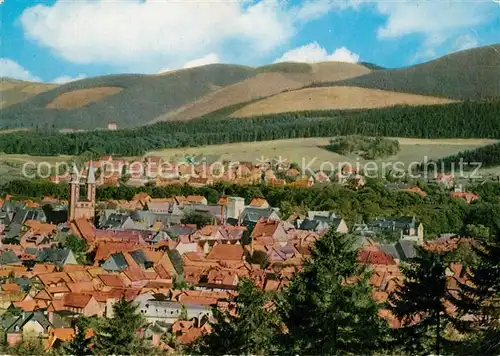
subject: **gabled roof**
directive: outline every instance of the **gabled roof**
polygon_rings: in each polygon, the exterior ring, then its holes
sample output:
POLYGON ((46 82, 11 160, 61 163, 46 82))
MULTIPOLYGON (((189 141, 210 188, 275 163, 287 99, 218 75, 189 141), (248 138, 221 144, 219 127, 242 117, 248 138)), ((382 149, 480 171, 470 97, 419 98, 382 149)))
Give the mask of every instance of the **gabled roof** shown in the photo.
POLYGON ((274 213, 276 213, 276 209, 270 207, 268 208, 267 208, 246 207, 241 214, 241 220, 244 221, 256 222, 260 219, 263 218, 267 219, 274 213))
POLYGON ((16 254, 11 250, 8 250, 0 252, 0 265, 4 265, 15 264, 20 263, 20 260, 16 254))
POLYGON ((121 271, 127 268, 128 264, 122 252, 118 252, 113 254, 107 259, 103 265, 104 266, 108 264, 113 263, 115 264, 119 271, 121 271))
POLYGON ((219 245, 214 246, 206 258, 210 260, 225 260, 238 261, 242 261, 244 256, 244 251, 241 245, 221 244, 217 244, 219 245))
POLYGON ((64 296, 64 306, 75 308, 85 308, 88 304, 92 298, 92 295, 87 294, 75 293, 69 293, 64 296))
POLYGON ((49 248, 45 248, 37 252, 36 259, 37 262, 46 262, 56 264, 63 264, 70 254, 72 253, 70 249, 49 248))
POLYGON ((4 325, 6 326, 5 331, 7 333, 21 332, 24 325, 30 321, 35 321, 39 323, 43 328, 46 332, 52 325, 46 316, 41 312, 35 311, 37 312, 23 312, 22 316, 15 317, 7 321, 4 325))

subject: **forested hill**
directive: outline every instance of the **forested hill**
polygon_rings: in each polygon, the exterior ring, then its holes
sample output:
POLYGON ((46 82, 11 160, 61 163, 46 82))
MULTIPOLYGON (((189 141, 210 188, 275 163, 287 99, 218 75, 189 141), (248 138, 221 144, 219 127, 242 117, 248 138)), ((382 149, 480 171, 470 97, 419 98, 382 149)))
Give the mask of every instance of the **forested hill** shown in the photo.
POLYGON ((321 83, 314 86, 345 85, 368 88, 427 95, 439 96, 464 100, 479 100, 500 97, 500 44, 467 50, 451 54, 429 62, 401 69, 379 70, 362 76, 333 83, 321 83))
POLYGON ((316 111, 270 115, 239 120, 225 117, 208 117, 182 122, 166 122, 137 128, 114 131, 99 131, 65 134, 56 131, 44 130, 8 133, 1 136, 0 145, 0 152, 20 154, 45 155, 55 155, 59 154, 78 155, 86 152, 114 154, 125 156, 137 156, 154 149, 181 147, 189 147, 239 142, 244 142, 311 137, 329 137, 341 135, 352 135, 425 138, 500 138, 500 102, 461 102, 452 104, 414 107, 404 106, 382 109, 343 111, 316 111))
POLYGON ((35 127, 47 127, 89 129, 106 128, 108 121, 116 121, 120 127, 138 126, 147 124, 155 118, 169 110, 174 110, 214 90, 243 80, 255 74, 255 69, 237 65, 214 64, 157 75, 125 74, 90 78, 66 84, 28 99, 1 111, 0 120, 0 128, 35 127))

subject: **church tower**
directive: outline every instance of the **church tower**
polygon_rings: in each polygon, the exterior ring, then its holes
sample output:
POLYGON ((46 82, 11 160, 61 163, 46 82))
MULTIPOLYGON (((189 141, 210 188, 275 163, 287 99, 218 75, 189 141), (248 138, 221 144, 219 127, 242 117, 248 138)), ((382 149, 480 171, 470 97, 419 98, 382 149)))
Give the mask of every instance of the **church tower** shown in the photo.
POLYGON ((91 160, 89 167, 87 177, 85 184, 86 188, 86 196, 84 200, 80 200, 80 175, 75 165, 73 167, 73 171, 70 183, 70 192, 68 210, 68 221, 70 222, 79 219, 84 219, 93 220, 95 216, 96 198, 96 186, 95 171, 91 160))

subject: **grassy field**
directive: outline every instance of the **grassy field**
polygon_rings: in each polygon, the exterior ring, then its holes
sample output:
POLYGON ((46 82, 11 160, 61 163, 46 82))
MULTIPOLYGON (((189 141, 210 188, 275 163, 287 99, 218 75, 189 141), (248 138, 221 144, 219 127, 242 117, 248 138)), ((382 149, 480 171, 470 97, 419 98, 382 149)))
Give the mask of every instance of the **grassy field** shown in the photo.
POLYGON ((169 120, 186 120, 202 116, 227 107, 242 103, 246 103, 257 99, 264 98, 287 91, 300 89, 310 84, 347 79, 370 73, 370 69, 358 64, 335 62, 322 62, 313 64, 295 63, 279 63, 257 68, 258 74, 245 80, 210 93, 174 111, 158 117, 154 122, 169 120))
POLYGON ((0 78, 0 109, 23 101, 35 95, 49 90, 55 87, 57 85, 46 83, 39 83, 29 82, 7 78, 0 78))
MULTIPOLYGON (((173 162, 183 161, 185 156, 207 157, 209 161, 221 160, 238 161, 252 161, 257 163, 262 156, 267 159, 281 157, 289 162, 295 162, 301 165, 303 157, 306 166, 312 161, 309 167, 313 169, 319 169, 322 162, 330 162, 336 167, 343 162, 354 164, 359 161, 362 165, 365 161, 354 156, 344 156, 328 151, 323 147, 329 143, 327 138, 309 138, 305 139, 281 140, 207 146, 194 148, 174 149, 169 149, 149 152, 148 154, 160 156, 173 162)), ((436 140, 399 138, 401 149, 397 155, 386 159, 378 160, 378 162, 403 162, 406 166, 412 162, 421 162, 426 155, 429 160, 436 159, 460 152, 465 150, 472 149, 497 142, 495 140, 477 139, 456 139, 436 140)), ((68 162, 72 161, 72 156, 53 156, 47 157, 23 155, 12 155, 0 154, 0 185, 10 180, 25 178, 22 171, 24 163, 31 162, 37 163, 46 162, 53 166, 59 162, 68 162)), ((500 175, 500 167, 495 167, 482 170, 483 175, 500 175)), ((132 161, 135 157, 124 157, 132 161)), ((29 173, 34 173, 30 168, 29 173)))
MULTIPOLYGON (((281 140, 208 146, 193 148, 171 149, 153 151, 148 154, 160 156, 173 162, 182 161, 186 155, 193 156, 203 156, 222 160, 245 161, 251 161, 255 162, 262 157, 269 158, 281 157, 289 162, 295 162, 301 165, 303 159, 308 163, 314 160, 310 167, 317 170, 323 162, 330 162, 336 166, 340 163, 347 162, 354 164, 358 161, 363 164, 362 158, 358 160, 355 156, 347 157, 329 151, 324 148, 328 143, 328 138, 308 138, 304 139, 281 140)), ((436 140, 399 138, 401 149, 397 155, 382 160, 378 162, 402 162, 406 165, 412 162, 422 162, 427 155, 428 160, 441 158, 465 150, 472 149, 497 142, 495 140, 475 139, 458 139, 436 140)), ((495 172, 494 168, 489 170, 495 172)))
POLYGON ((124 89, 117 87, 95 87, 97 88, 84 89, 76 90, 69 92, 64 93, 57 97, 46 106, 46 108, 51 109, 72 109, 82 107, 91 103, 99 101, 109 96, 117 94, 124 89))
MULTIPOLYGON (((54 167, 56 163, 63 162, 69 162, 73 158, 70 156, 53 156, 47 157, 23 155, 8 155, 0 153, 0 185, 14 179, 20 179, 27 178, 23 176, 23 166, 27 163, 35 162, 35 167, 42 162, 47 162, 50 166, 54 167)), ((31 164, 26 166, 26 171, 30 174, 36 172, 32 169, 34 165, 31 164)), ((42 174, 47 173, 48 166, 41 169, 42 174)))
POLYGON ((233 117, 247 117, 280 113, 285 112, 294 112, 314 110, 355 109, 369 109, 387 107, 398 105, 431 105, 455 102, 448 99, 426 96, 402 93, 384 91, 384 90, 359 88, 355 87, 340 87, 332 87, 310 88, 286 92, 252 103, 238 110, 231 115, 233 117))

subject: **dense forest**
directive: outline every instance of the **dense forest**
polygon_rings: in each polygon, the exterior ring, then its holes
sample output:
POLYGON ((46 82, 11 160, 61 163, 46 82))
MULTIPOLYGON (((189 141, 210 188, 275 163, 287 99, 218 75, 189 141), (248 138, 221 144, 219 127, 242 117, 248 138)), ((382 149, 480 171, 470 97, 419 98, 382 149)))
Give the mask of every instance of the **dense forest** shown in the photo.
POLYGON ((394 155, 398 153, 400 149, 399 142, 398 140, 379 137, 369 137, 363 136, 351 135, 349 136, 341 136, 332 138, 327 146, 328 150, 344 155, 353 153, 362 157, 365 159, 371 159, 382 158, 394 155))
POLYGON ((416 107, 398 106, 390 108, 369 110, 293 112, 239 120, 215 115, 184 122, 166 122, 137 128, 114 131, 95 131, 79 133, 64 134, 49 130, 40 130, 2 134, 0 142, 0 152, 13 154, 50 155, 66 154, 71 155, 79 155, 86 152, 104 153, 128 156, 140 155, 150 150, 166 148, 187 147, 238 142, 245 142, 312 137, 329 137, 343 135, 428 138, 500 138, 500 102, 464 102, 454 104, 416 107))
MULTIPOLYGON (((492 167, 500 165, 500 143, 489 145, 470 150, 464 151, 459 153, 455 155, 448 156, 443 158, 438 161, 438 167, 444 167, 448 169, 454 164, 457 165, 461 161, 469 163, 481 162, 483 168, 492 167)), ((471 165, 472 170, 475 166, 471 165)))
MULTIPOLYGON (((349 225, 363 221, 371 221, 381 216, 417 215, 424 225, 426 237, 431 238, 443 233, 463 231, 468 224, 485 225, 493 236, 500 234, 500 185, 493 183, 487 183, 472 188, 482 197, 479 201, 469 205, 464 200, 451 198, 448 192, 434 185, 418 183, 429 195, 424 198, 416 193, 387 189, 380 180, 368 180, 367 186, 357 191, 337 185, 317 185, 310 188, 278 187, 270 185, 243 186, 218 183, 214 185, 196 188, 190 186, 142 187, 136 188, 123 186, 117 187, 101 187, 97 189, 97 197, 99 201, 118 199, 130 200, 137 192, 146 192, 156 198, 196 194, 204 195, 210 203, 215 203, 222 195, 239 196, 244 197, 247 205, 253 197, 265 197, 271 206, 279 207, 282 215, 286 217, 293 213, 304 213, 308 210, 326 210, 335 211, 345 218, 349 225)), ((0 193, 14 194, 20 198, 41 198, 47 195, 63 198, 68 197, 68 186, 63 184, 58 185, 47 181, 12 181, 0 187, 0 193)))

